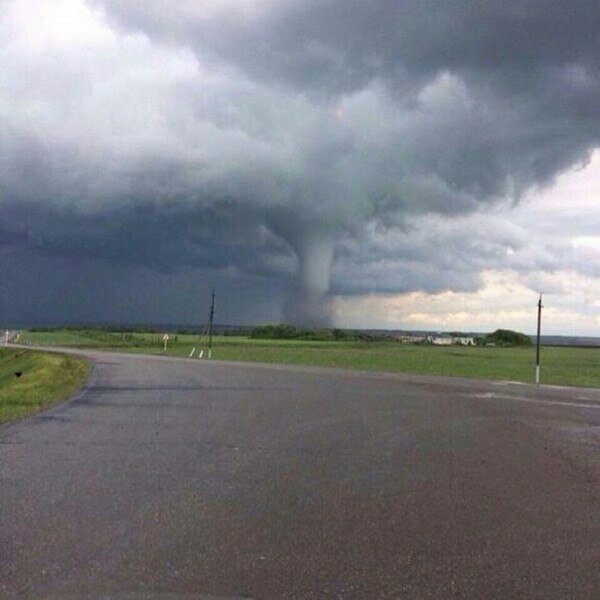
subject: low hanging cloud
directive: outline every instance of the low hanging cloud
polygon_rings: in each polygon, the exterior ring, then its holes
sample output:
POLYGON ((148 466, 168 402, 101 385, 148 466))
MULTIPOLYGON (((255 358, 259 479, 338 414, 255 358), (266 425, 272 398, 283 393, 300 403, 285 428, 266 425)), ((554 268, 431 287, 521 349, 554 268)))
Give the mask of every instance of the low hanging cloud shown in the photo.
POLYGON ((489 216, 495 207, 518 202, 529 190, 548 185, 565 169, 588 162, 600 138, 600 43, 594 27, 600 17, 596 2, 446 2, 227 0, 200 3, 121 0, 47 0, 41 9, 34 0, 9 0, 0 9, 0 195, 3 245, 26 246, 29 253, 58 257, 73 256, 171 272, 189 268, 238 271, 239 275, 297 282, 282 288, 286 319, 309 324, 325 324, 332 273, 334 293, 474 290, 481 284, 480 273, 488 267, 552 270, 565 249, 541 240, 532 256, 529 232, 489 216), (465 226, 495 235, 464 235, 465 226))
POLYGON ((460 292, 476 292, 482 284, 481 274, 487 271, 500 271, 511 270, 530 282, 532 289, 551 293, 556 291, 556 283, 550 275, 557 271, 573 271, 589 278, 600 278, 600 249, 574 243, 567 237, 560 237, 560 226, 550 232, 537 230, 535 218, 528 219, 525 226, 514 222, 514 210, 493 211, 483 210, 449 219, 435 214, 409 219, 403 228, 379 231, 371 227, 360 247, 351 240, 341 242, 334 274, 334 291, 340 295, 359 295, 367 293, 394 293, 418 291, 433 294, 449 290, 460 292))

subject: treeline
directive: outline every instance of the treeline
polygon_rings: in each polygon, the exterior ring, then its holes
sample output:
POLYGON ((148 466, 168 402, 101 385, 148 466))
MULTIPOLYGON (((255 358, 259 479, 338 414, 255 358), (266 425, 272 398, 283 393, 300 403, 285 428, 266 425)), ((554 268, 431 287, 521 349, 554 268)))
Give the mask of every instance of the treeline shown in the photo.
MULTIPOLYGON (((118 325, 104 324, 100 325, 96 324, 83 324, 79 325, 36 326, 28 328, 28 331, 35 332, 44 332, 67 331, 93 333, 100 334, 104 333, 109 334, 117 333, 126 336, 131 336, 134 334, 154 334, 158 335, 163 334, 167 331, 182 335, 188 334, 197 335, 200 330, 189 327, 150 326, 142 325, 118 325)), ((131 339, 125 337, 122 339, 131 339)))
MULTIPOLYGON (((360 341, 364 342, 396 340, 398 336, 343 329, 323 329, 303 328, 285 324, 269 325, 253 327, 215 326, 215 334, 226 336, 247 336, 253 339, 276 339, 319 341, 360 341)), ((34 327, 30 328, 31 332, 74 331, 99 340, 126 342, 140 345, 161 344, 164 332, 169 331, 171 343, 177 341, 177 335, 201 335, 201 330, 188 326, 162 326, 91 324, 89 325, 69 325, 34 327), (150 334, 154 337, 145 340, 136 338, 135 334, 150 334)), ((513 330, 499 329, 495 332, 474 338, 478 346, 490 345, 502 347, 525 347, 533 345, 531 339, 528 335, 513 330)), ((445 335, 461 337, 466 335, 461 333, 447 334, 445 335)))
POLYGON ((277 325, 267 325, 255 327, 250 331, 249 337, 253 339, 277 339, 319 341, 380 341, 385 338, 380 336, 376 336, 366 333, 342 329, 321 329, 301 328, 286 324, 279 324, 277 325))
MULTIPOLYGON (((180 335, 200 335, 205 329, 205 325, 198 326, 165 324, 159 325, 115 324, 81 324, 73 325, 35 326, 27 328, 28 331, 35 332, 47 332, 64 331, 118 333, 129 334, 133 333, 148 334, 164 334, 165 332, 174 333, 180 335)), ((248 326, 228 326, 215 324, 214 329, 215 335, 232 336, 247 336, 252 328, 248 326)))
POLYGON ((118 333, 129 333, 133 332, 140 333, 159 333, 164 330, 155 326, 133 325, 103 324, 80 324, 76 325, 64 325, 42 326, 35 326, 28 328, 28 331, 35 332, 75 331, 79 332, 84 331, 95 332, 118 333))

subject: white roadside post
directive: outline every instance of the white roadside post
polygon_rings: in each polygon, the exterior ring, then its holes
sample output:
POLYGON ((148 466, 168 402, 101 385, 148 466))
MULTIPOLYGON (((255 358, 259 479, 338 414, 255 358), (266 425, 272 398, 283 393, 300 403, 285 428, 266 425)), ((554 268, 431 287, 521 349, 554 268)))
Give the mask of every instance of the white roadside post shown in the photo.
POLYGON ((167 350, 167 344, 169 340, 169 336, 170 335, 166 334, 163 336, 164 346, 163 352, 166 354, 167 350))
POLYGON ((8 330, 6 330, 5 333, 5 346, 8 346, 9 342, 10 331, 8 330))

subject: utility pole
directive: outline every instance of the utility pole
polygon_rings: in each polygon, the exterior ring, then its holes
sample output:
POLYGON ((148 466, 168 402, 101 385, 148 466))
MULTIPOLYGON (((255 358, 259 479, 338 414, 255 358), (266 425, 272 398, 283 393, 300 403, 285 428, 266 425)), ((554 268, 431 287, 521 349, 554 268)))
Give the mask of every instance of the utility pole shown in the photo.
POLYGON ((540 342, 541 324, 542 302, 542 295, 541 292, 539 296, 538 307, 537 329, 536 352, 536 361, 535 378, 536 384, 540 384, 540 342))
POLYGON ((213 328, 214 316, 215 294, 213 287, 212 293, 211 308, 210 312, 209 325, 209 331, 208 354, 208 359, 211 359, 212 351, 212 342, 213 328))

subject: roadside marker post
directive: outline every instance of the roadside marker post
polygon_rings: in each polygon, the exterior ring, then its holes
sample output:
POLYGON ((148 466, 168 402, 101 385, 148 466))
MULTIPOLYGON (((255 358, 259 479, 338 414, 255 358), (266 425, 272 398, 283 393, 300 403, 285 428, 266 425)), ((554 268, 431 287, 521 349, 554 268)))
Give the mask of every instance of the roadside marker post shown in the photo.
POLYGON ((163 337, 164 345, 163 352, 166 353, 167 351, 167 346, 169 339, 169 335, 167 334, 166 333, 163 337))

